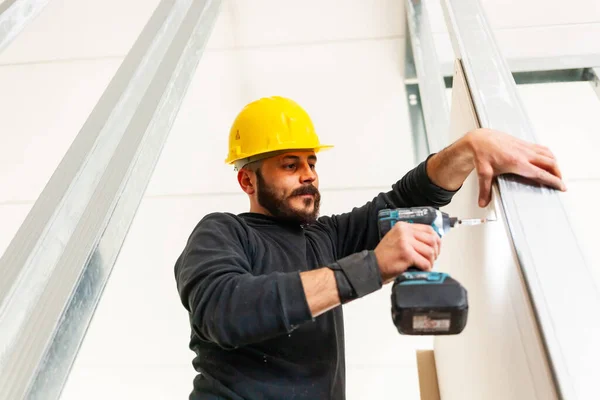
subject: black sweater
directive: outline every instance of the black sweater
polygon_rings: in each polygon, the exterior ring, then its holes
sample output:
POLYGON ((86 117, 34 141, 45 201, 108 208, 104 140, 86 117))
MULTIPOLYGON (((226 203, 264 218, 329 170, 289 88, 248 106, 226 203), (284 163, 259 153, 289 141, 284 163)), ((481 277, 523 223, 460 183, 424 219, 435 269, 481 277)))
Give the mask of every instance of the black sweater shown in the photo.
POLYGON ((317 269, 356 252, 374 249, 378 242, 377 213, 381 208, 426 205, 440 207, 449 203, 454 193, 441 189, 428 179, 425 161, 408 173, 386 193, 382 193, 361 207, 344 214, 320 217, 315 224, 304 226, 285 224, 272 217, 251 213, 236 215, 228 213, 213 213, 204 217, 195 228, 175 266, 175 276, 182 303, 189 313, 191 332, 190 347, 197 355, 192 363, 198 373, 190 399, 345 399, 345 363, 342 307, 337 307, 313 319, 309 310, 300 277, 300 272, 317 269))

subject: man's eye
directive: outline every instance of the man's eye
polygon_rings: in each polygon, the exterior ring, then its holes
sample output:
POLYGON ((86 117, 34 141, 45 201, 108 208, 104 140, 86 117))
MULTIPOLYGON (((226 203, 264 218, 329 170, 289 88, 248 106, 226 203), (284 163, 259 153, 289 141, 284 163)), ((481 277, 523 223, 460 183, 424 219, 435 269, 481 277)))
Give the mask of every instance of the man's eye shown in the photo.
POLYGON ((295 168, 295 164, 287 164, 289 165, 285 165, 284 168, 288 169, 292 169, 295 168))
POLYGON ((314 170, 316 167, 316 165, 315 164, 311 164, 310 167, 310 168, 314 170))

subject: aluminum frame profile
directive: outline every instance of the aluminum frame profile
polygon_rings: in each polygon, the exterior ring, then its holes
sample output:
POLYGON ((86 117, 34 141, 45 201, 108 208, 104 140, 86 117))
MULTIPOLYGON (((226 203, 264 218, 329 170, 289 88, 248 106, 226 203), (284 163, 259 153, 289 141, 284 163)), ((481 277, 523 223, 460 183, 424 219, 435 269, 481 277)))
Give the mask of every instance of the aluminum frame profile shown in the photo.
MULTIPOLYGON (((427 153, 438 152, 448 145, 449 115, 449 106, 446 98, 444 78, 441 72, 434 40, 425 3, 421 0, 405 0, 406 20, 409 33, 407 37, 407 63, 414 66, 416 73, 416 82, 418 86, 418 95, 415 91, 414 84, 413 78, 407 81, 407 93, 409 97, 409 107, 414 106, 420 102, 425 126, 425 134, 428 146, 427 153)), ((419 119, 411 111, 411 121, 419 119)), ((419 160, 428 154, 417 154, 419 160)), ((414 127, 419 122, 412 122, 414 127)))
POLYGON ((4 254, 0 261, 0 357, 0 399, 51 399, 59 397, 86 330, 132 221, 216 20, 222 2, 209 0, 162 0, 117 72, 4 254))
MULTIPOLYGON (((528 85, 528 84, 578 82, 593 80, 594 74, 591 68, 576 68, 578 69, 557 70, 516 72, 511 70, 514 80, 517 85, 528 85)), ((447 88, 452 88, 453 77, 445 77, 444 80, 447 88)))
MULTIPOLYGON (((506 58, 509 67, 512 72, 554 71, 587 68, 591 65, 600 65, 600 54, 591 54, 587 55, 569 55, 549 57, 515 58, 506 58)), ((454 63, 442 62, 440 69, 445 77, 451 77, 454 72, 454 63)))
POLYGON ((593 67, 588 69, 588 75, 589 75, 588 79, 590 82, 593 88, 599 99, 600 99, 600 67, 593 67))
POLYGON ((404 81, 406 97, 411 128, 411 134, 413 142, 413 153, 414 157, 413 162, 416 164, 420 160, 425 159, 429 153, 429 146, 427 142, 427 135, 419 90, 418 80, 416 74, 416 69, 413 58, 410 32, 406 23, 405 41, 406 39, 405 52, 405 69, 404 73, 405 77, 404 81))
MULTIPOLYGON (((524 184, 523 180, 513 176, 499 176, 498 186, 512 239, 535 312, 560 397, 564 399, 588 399, 597 396, 596 380, 600 370, 597 361, 600 356, 600 343, 597 339, 600 335, 600 295, 592 274, 583 256, 558 193, 547 188, 524 184), (580 325, 585 321, 585 330, 580 325)), ((480 3, 476 0, 443 0, 443 7, 456 58, 462 61, 478 115, 482 126, 502 131, 531 142, 537 142, 530 122, 524 110, 509 67, 501 54, 480 3)))
POLYGON ((23 29, 27 23, 34 19, 43 9, 50 0, 7 0, 2 4, 0 4, 0 53, 14 40, 23 29))

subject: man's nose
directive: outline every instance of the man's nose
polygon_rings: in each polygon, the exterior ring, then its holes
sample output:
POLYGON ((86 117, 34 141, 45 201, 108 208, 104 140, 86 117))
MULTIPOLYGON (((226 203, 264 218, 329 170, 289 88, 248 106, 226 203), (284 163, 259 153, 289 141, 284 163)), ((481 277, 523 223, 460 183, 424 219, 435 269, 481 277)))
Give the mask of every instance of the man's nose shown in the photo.
POLYGON ((305 164, 302 169, 300 177, 301 183, 311 183, 315 181, 316 179, 316 174, 314 170, 309 164, 305 164))

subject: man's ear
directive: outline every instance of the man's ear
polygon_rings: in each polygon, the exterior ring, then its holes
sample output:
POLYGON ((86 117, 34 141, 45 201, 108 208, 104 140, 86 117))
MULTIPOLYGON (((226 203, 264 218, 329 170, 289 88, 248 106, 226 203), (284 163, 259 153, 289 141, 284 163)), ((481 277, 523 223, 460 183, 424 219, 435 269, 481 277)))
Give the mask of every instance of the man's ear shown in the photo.
POLYGON ((243 168, 238 171, 237 179, 238 177, 238 182, 240 186, 244 192, 250 195, 255 193, 255 186, 252 179, 254 174, 253 172, 243 168))

